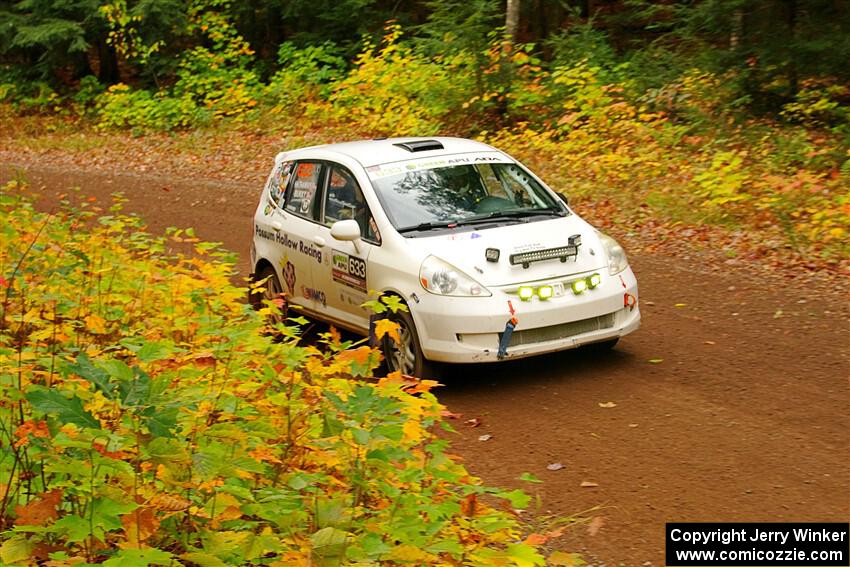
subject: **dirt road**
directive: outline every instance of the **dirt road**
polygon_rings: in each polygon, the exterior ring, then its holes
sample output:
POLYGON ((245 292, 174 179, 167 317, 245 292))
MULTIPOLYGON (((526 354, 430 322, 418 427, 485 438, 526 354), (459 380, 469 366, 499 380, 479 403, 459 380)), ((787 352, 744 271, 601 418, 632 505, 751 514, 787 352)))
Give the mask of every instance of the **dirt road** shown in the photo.
MULTIPOLYGON (((541 531, 547 527, 546 515, 569 515, 596 507, 594 529, 579 525, 554 542, 556 548, 581 552, 589 563, 596 565, 663 565, 665 521, 847 521, 850 516, 850 476, 848 310, 846 288, 791 283, 739 267, 709 265, 698 256, 631 255, 641 288, 643 327, 606 356, 569 352, 522 361, 464 369, 463 376, 450 376, 438 395, 450 410, 464 415, 450 422, 458 430, 453 446, 472 471, 491 484, 522 487, 539 496, 539 505, 528 511, 541 531), (516 479, 525 471, 542 479, 544 484, 529 484, 516 479), (477 428, 464 423, 473 417, 482 423, 477 428), (546 468, 555 462, 564 465, 558 471, 546 468)), ((240 255, 239 269, 246 273, 252 215, 262 178, 252 185, 44 167, 29 166, 27 177, 49 203, 51 196, 77 184, 98 198, 120 189, 129 199, 128 210, 140 213, 155 233, 167 226, 194 226, 200 238, 221 242, 240 255)), ((10 176, 9 164, 0 168, 0 178, 10 176)))

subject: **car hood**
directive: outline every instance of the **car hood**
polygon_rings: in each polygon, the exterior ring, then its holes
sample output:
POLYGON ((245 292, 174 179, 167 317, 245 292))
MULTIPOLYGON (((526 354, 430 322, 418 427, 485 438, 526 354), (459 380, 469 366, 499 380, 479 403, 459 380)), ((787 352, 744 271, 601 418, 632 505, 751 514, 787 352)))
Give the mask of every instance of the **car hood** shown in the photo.
POLYGON ((595 229, 573 213, 567 217, 510 224, 503 226, 488 228, 461 227, 454 231, 433 236, 406 239, 407 246, 419 253, 423 259, 429 255, 433 255, 455 266, 485 286, 506 286, 575 274, 604 268, 607 264, 605 253, 595 229), (537 251, 543 251, 569 246, 569 237, 580 234, 581 243, 575 256, 570 256, 564 261, 557 257, 551 259, 529 262, 526 266, 511 263, 511 255, 537 251), (497 262, 488 261, 485 256, 487 249, 499 250, 499 258, 497 262))

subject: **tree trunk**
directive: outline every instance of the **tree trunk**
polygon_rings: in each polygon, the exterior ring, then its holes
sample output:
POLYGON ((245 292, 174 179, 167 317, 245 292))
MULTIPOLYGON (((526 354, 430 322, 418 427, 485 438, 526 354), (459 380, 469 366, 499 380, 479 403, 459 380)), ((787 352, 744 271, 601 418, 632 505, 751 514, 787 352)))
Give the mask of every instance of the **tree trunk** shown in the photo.
POLYGON ((515 42, 518 29, 520 12, 520 0, 507 0, 507 4, 505 26, 505 35, 506 41, 515 42))
POLYGON ((120 76, 117 55, 113 46, 108 44, 103 38, 99 38, 97 42, 99 64, 98 79, 101 84, 110 85, 120 82, 120 76))

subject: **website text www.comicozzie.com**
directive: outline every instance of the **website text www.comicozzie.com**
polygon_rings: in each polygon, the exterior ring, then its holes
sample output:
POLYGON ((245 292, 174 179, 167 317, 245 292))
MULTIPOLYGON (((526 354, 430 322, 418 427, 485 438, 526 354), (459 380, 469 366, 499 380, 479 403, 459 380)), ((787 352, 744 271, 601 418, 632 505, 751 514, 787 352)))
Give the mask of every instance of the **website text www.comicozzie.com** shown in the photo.
POLYGON ((667 564, 671 566, 712 566, 716 565, 757 566, 777 565, 786 566, 796 565, 815 566, 850 566, 850 524, 844 523, 668 523, 666 532, 667 564))
POLYGON ((699 550, 676 550, 676 559, 684 564, 690 565, 692 561, 723 561, 733 561, 761 562, 765 561, 780 562, 786 561, 790 562, 797 561, 824 561, 831 565, 839 565, 844 556, 841 550, 825 550, 808 552, 804 550, 794 549, 764 550, 753 548, 749 550, 699 550))

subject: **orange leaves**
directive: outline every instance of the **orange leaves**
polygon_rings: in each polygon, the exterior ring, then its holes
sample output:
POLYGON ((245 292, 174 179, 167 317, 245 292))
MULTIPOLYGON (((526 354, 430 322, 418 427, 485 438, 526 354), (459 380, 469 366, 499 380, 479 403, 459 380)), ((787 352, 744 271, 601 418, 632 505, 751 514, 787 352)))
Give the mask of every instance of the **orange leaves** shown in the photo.
POLYGON ((127 514, 121 516, 121 521, 128 547, 138 547, 156 533, 159 527, 160 522, 156 515, 154 508, 142 506, 127 514))
POLYGON ((478 502, 476 493, 472 493, 467 495, 461 503, 461 513, 465 516, 470 517, 475 516, 478 509, 478 502))
POLYGON ((60 503, 62 499, 63 491, 59 489, 54 489, 43 494, 38 498, 25 505, 19 505, 15 507, 15 512, 16 516, 15 525, 27 525, 42 526, 57 518, 57 507, 60 503))
POLYGON ((349 362, 364 365, 368 363, 369 357, 373 350, 367 346, 363 346, 355 349, 344 350, 337 355, 337 360, 343 362, 349 362))
POLYGON ((189 508, 193 504, 189 500, 177 495, 165 493, 157 493, 147 501, 147 505, 151 508, 162 511, 171 512, 183 511, 189 508))
POLYGON ((540 533, 533 533, 528 535, 524 541, 524 543, 534 546, 539 546, 544 544, 551 540, 563 535, 565 529, 564 527, 560 527, 553 530, 548 531, 542 534, 540 533))
POLYGON ((17 440, 14 444, 15 448, 19 448, 28 444, 30 436, 37 438, 49 438, 50 436, 46 421, 40 420, 42 421, 35 422, 32 420, 28 420, 19 426, 15 431, 15 436, 17 440))

